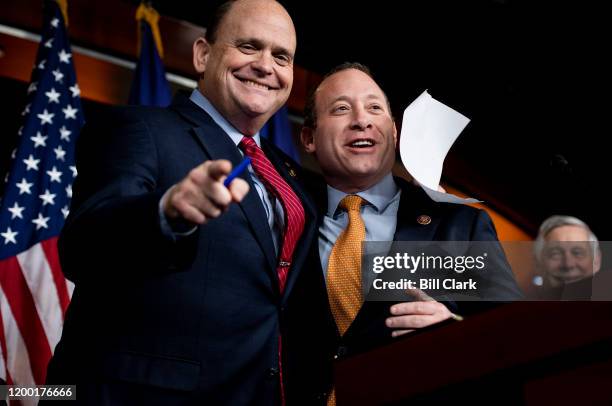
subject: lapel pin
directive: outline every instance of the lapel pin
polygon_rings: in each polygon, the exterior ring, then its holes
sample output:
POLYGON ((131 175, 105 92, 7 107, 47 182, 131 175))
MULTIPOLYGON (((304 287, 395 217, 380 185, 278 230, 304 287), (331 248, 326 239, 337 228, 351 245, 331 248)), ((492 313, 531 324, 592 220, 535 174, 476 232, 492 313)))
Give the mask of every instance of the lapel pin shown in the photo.
POLYGON ((431 223, 431 217, 427 215, 419 215, 416 220, 417 220, 417 223, 421 225, 427 225, 431 223))
POLYGON ((290 170, 288 172, 291 177, 295 177, 297 176, 296 172, 292 169, 288 169, 290 170))

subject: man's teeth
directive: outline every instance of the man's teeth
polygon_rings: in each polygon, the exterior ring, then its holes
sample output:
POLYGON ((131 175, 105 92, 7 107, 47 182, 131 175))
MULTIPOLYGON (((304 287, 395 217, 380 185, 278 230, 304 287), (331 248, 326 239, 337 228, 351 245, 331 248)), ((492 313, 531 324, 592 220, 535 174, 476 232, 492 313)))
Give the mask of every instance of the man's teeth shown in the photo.
POLYGON ((366 147, 373 146, 374 144, 372 141, 368 140, 360 140, 350 143, 351 147, 366 147))
POLYGON ((240 80, 247 85, 255 87, 261 89, 265 90, 269 90, 269 87, 265 85, 260 84, 253 81, 247 80, 240 80))

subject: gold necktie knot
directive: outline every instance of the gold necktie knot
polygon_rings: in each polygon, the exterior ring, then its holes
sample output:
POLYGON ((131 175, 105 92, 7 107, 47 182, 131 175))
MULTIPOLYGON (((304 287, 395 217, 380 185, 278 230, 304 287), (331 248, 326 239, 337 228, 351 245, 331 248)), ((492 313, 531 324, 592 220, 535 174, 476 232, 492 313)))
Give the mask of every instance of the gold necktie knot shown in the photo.
POLYGON ((340 202, 339 206, 345 210, 350 211, 355 211, 355 210, 359 211, 362 204, 363 204, 363 200, 360 196, 356 195, 346 195, 340 202))

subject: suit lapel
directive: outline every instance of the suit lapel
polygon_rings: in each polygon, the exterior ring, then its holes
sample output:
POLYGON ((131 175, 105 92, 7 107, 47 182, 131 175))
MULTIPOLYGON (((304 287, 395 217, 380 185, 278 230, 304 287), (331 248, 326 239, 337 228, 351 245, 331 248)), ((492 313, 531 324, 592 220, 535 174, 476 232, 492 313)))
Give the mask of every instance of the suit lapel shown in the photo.
POLYGON ((327 210, 328 199, 327 198, 327 186, 324 179, 320 175, 312 173, 309 177, 307 187, 310 193, 315 198, 315 208, 318 214, 318 220, 315 226, 315 235, 310 252, 309 268, 304 271, 316 273, 310 277, 315 281, 312 295, 316 295, 318 299, 324 300, 325 314, 320 315, 326 319, 330 327, 333 326, 333 334, 336 341, 340 340, 340 334, 329 304, 329 299, 327 291, 327 284, 321 264, 318 239, 318 232, 319 228, 323 223, 327 210))
MULTIPOLYGON (((193 124, 192 133, 205 152, 209 159, 228 159, 234 167, 242 161, 242 156, 230 137, 216 124, 209 115, 183 95, 178 94, 172 107, 193 124)), ((239 204, 252 229, 254 235, 264 253, 271 271, 276 272, 276 257, 270 228, 268 224, 265 210, 260 199, 255 190, 254 185, 248 172, 244 170, 240 177, 249 183, 250 191, 239 204)))
POLYGON ((440 218, 437 214, 438 210, 437 203, 433 202, 425 193, 401 179, 395 178, 396 182, 401 189, 400 205, 398 211, 396 230, 394 236, 394 241, 433 241, 440 218), (419 224, 419 216, 425 216, 430 222, 426 224, 419 224))

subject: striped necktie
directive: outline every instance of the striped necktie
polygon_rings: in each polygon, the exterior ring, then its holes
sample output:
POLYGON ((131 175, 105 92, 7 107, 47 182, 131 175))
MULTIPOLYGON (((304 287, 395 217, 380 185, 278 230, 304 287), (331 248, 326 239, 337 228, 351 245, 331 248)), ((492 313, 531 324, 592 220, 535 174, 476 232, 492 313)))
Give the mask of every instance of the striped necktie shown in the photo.
POLYGON ((279 200, 284 210, 284 214, 285 218, 282 242, 277 270, 280 292, 283 293, 285 286, 288 272, 292 262, 293 253, 297 243, 303 231, 305 220, 305 216, 304 209, 300 200, 295 193, 287 183, 280 175, 261 149, 251 137, 243 137, 239 145, 246 155, 251 158, 251 164, 257 175, 266 188, 275 198, 279 200))

